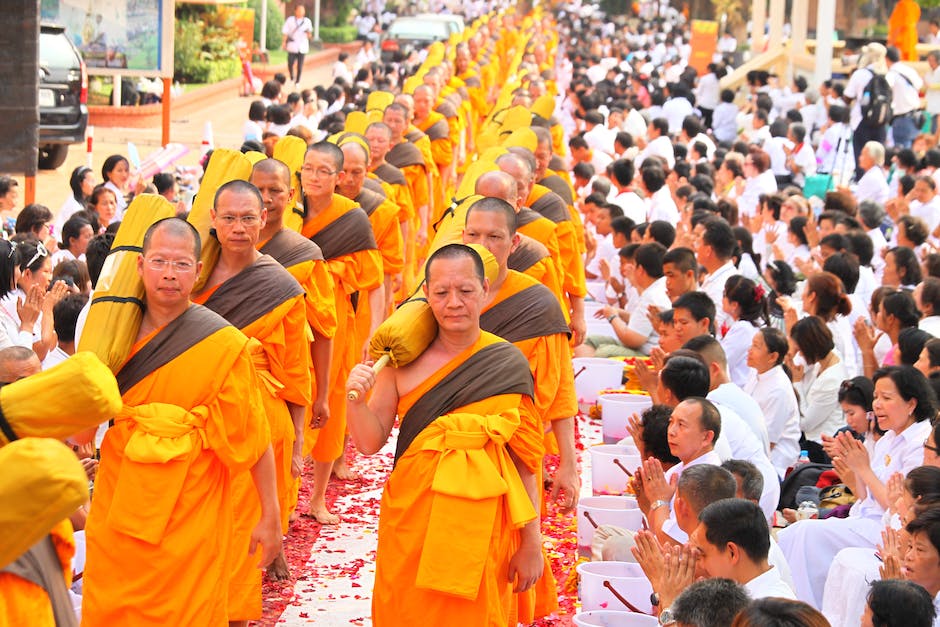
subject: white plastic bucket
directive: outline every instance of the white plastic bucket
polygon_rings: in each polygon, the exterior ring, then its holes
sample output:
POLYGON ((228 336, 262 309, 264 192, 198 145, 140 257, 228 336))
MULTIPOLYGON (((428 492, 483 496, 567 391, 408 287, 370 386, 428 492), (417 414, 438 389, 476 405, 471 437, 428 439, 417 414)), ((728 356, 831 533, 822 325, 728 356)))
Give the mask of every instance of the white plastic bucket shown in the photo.
POLYGON ((577 528, 579 553, 590 556, 595 527, 606 524, 613 525, 632 531, 638 530, 642 528, 643 515, 634 498, 623 496, 595 496, 581 498, 577 506, 577 528))
POLYGON ((650 596, 653 590, 651 585, 638 564, 627 562, 600 561, 582 563, 576 568, 580 577, 579 588, 579 595, 583 611, 603 610, 632 611, 616 596, 619 595, 641 612, 646 613, 651 612, 650 596))
POLYGON ((588 300, 583 303, 584 309, 584 315, 587 320, 594 318, 595 313, 601 310, 605 307, 605 303, 591 300, 588 300))
POLYGON ((575 383, 576 391, 579 401, 588 404, 596 403, 600 390, 621 388, 624 365, 622 361, 602 358, 586 357, 579 357, 572 360, 575 376, 575 383))
POLYGON ((641 460, 637 452, 631 447, 604 444, 588 448, 591 458, 591 469, 592 491, 595 496, 606 495, 622 495, 626 490, 630 476, 623 470, 625 469, 632 473, 640 466, 641 460))
POLYGON ((598 281, 588 280, 586 283, 586 288, 588 295, 596 301, 602 302, 606 302, 606 292, 607 284, 603 281, 598 281))
POLYGON ((598 400, 601 407, 603 441, 607 444, 613 444, 618 442, 629 435, 628 428, 629 418, 634 414, 641 415, 643 411, 652 406, 652 400, 650 396, 639 394, 601 394, 598 400))
POLYGON ((623 611, 601 610, 594 611, 580 612, 573 617, 573 624, 578 627, 656 627, 659 623, 655 617, 623 611))

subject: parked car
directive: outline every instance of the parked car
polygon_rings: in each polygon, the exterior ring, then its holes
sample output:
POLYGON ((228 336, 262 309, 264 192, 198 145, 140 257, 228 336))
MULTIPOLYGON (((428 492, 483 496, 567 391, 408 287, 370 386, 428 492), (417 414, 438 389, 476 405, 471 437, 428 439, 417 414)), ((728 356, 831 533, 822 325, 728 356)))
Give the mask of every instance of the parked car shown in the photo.
POLYGON ((87 70, 81 55, 66 34, 63 26, 42 22, 39 46, 39 87, 38 100, 40 119, 39 142, 39 167, 43 169, 54 169, 64 164, 70 144, 84 143, 88 116, 87 101, 88 79, 87 70))
POLYGON ((414 16, 418 19, 444 22, 447 26, 450 33, 462 33, 465 28, 464 18, 462 16, 453 14, 439 14, 425 13, 414 16))
POLYGON ((448 22, 439 20, 430 20, 418 17, 398 17, 392 22, 382 38, 380 46, 382 62, 401 60, 407 58, 413 51, 422 49, 433 42, 446 40, 450 37, 451 29, 448 22))

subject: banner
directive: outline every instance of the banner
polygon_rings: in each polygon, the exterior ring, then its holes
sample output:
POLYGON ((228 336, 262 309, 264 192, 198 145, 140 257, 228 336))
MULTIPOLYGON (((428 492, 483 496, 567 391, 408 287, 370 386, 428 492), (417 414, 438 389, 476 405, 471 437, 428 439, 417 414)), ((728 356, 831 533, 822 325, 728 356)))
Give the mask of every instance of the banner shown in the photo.
POLYGON ((712 63, 717 46, 718 34, 718 23, 714 21, 692 20, 691 25, 691 54, 688 64, 696 70, 699 76, 706 74, 708 64, 712 63))
POLYGON ((80 51, 91 74, 101 74, 143 76, 172 76, 173 42, 173 0, 41 0, 41 18, 65 26, 67 35, 80 51))

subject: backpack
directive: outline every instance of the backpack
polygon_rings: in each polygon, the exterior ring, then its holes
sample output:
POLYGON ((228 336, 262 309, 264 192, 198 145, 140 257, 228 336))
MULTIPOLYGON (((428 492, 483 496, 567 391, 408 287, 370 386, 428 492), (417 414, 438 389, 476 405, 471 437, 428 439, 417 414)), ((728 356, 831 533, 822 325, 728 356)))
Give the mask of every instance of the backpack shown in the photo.
POLYGON ((892 101, 893 97, 892 90, 884 74, 879 74, 870 70, 872 77, 864 89, 860 101, 862 117, 863 121, 872 126, 881 126, 891 122, 892 114, 892 101))
POLYGON ((797 465, 783 480, 780 491, 780 498, 777 509, 782 509, 787 508, 796 509, 799 505, 796 501, 797 492, 801 486, 815 486, 821 474, 827 470, 832 469, 832 465, 828 464, 807 463, 805 464, 797 465))

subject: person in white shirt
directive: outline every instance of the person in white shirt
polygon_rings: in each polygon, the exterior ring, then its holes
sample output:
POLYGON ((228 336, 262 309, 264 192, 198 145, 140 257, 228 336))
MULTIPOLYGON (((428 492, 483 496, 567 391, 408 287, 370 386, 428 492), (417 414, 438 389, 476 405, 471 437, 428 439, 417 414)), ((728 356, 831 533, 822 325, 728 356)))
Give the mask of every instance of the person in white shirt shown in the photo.
POLYGON ((641 187, 647 196, 647 222, 662 220, 674 226, 678 224, 680 217, 679 211, 672 196, 671 191, 666 184, 666 173, 659 167, 648 164, 641 168, 640 177, 641 187))
POLYGON ((60 363, 75 353, 76 347, 76 339, 75 334, 78 317, 88 299, 87 295, 79 293, 74 293, 66 296, 53 307, 54 328, 57 336, 57 343, 56 348, 49 352, 41 364, 44 370, 60 363))
POLYGON ((696 103, 702 115, 702 120, 707 128, 712 128, 713 113, 720 103, 721 99, 721 93, 718 76, 718 67, 714 62, 708 65, 706 73, 699 78, 694 91, 696 99, 696 103))
POLYGON ((592 149, 582 135, 576 135, 569 140, 569 149, 574 163, 583 162, 590 163, 594 168, 596 173, 605 173, 607 166, 614 160, 606 152, 592 149))
POLYGON ((576 349, 576 356, 595 356, 602 357, 648 355, 659 338, 648 316, 649 307, 653 306, 662 311, 669 309, 670 301, 666 291, 666 281, 663 275, 662 262, 666 249, 658 243, 642 244, 637 250, 634 257, 635 265, 633 272, 632 283, 640 296, 631 315, 617 308, 607 305, 599 313, 607 318, 617 336, 616 338, 606 338, 599 336, 589 336, 582 345, 576 349))
POLYGON ((642 147, 641 151, 637 156, 634 162, 637 168, 641 168, 645 159, 651 156, 656 156, 664 158, 667 165, 670 170, 675 166, 675 155, 672 143, 669 136, 669 122, 664 118, 658 117, 651 120, 647 129, 646 145, 642 147))
POLYGON ((687 98, 687 92, 684 86, 680 83, 669 83, 666 88, 669 95, 668 99, 663 105, 663 116, 668 120, 669 134, 677 134, 681 130, 682 122, 687 116, 693 114, 694 110, 691 104, 687 98))
POLYGON ((80 166, 74 169, 70 177, 70 185, 71 193, 58 212, 54 232, 61 233, 62 227, 71 216, 78 212, 87 210, 87 201, 90 197, 95 187, 95 179, 93 170, 85 166, 80 166))
POLYGON ((817 168, 819 172, 833 175, 833 186, 840 186, 851 179, 855 171, 855 162, 854 149, 852 145, 852 130, 848 124, 849 112, 847 108, 839 105, 830 106, 828 120, 821 130, 821 135, 816 152, 817 168))
POLYGON ((926 111, 931 117, 931 126, 932 132, 936 133, 938 116, 940 116, 940 50, 933 50, 927 54, 927 62, 929 70, 924 77, 926 106, 926 111))
POLYGON ((306 10, 303 4, 298 3, 295 8, 294 15, 286 19, 282 28, 283 40, 282 46, 288 52, 288 64, 289 76, 295 85, 299 84, 303 68, 304 58, 309 50, 309 42, 313 35, 313 26, 310 19, 306 17, 306 10))
POLYGON ((729 89, 723 89, 720 95, 721 102, 716 107, 713 114, 711 126, 712 132, 716 140, 723 143, 732 143, 737 139, 738 133, 738 124, 737 119, 738 109, 734 102, 734 92, 729 89))
POLYGON ((762 147, 771 139, 771 130, 769 124, 769 117, 767 111, 758 108, 754 113, 751 119, 752 126, 751 130, 745 133, 749 144, 755 144, 762 147))
POLYGON ((703 266, 707 273, 702 282, 701 290, 707 294, 716 306, 715 327, 719 329, 729 320, 728 314, 718 308, 723 299, 726 282, 730 277, 739 274, 733 263, 732 256, 737 244, 732 229, 724 219, 719 217, 711 217, 696 225, 693 231, 695 235, 695 251, 699 264, 703 266))
POLYGON ((582 136, 592 151, 605 153, 610 157, 614 151, 613 146, 616 130, 609 129, 605 125, 605 120, 603 114, 597 110, 590 110, 584 115, 585 131, 582 136))
POLYGON ((777 539, 791 567, 797 596, 817 608, 821 607, 827 574, 835 556, 841 550, 852 546, 873 549, 881 540, 884 514, 889 504, 887 496, 887 482, 892 475, 899 472, 904 475, 923 463, 924 455, 923 443, 931 432, 930 420, 935 416, 936 410, 927 379, 912 366, 896 366, 880 370, 874 377, 875 391, 873 409, 879 425, 888 432, 877 441, 873 455, 869 455, 864 444, 847 432, 827 441, 827 451, 831 457, 836 457, 857 479, 856 494, 858 498, 846 518, 800 520, 780 531, 777 539))
POLYGON ((752 368, 752 373, 743 390, 759 404, 766 426, 771 449, 770 458, 782 481, 788 469, 794 465, 800 452, 800 439, 801 435, 799 405, 791 382, 782 365, 789 350, 788 340, 779 329, 765 327, 755 334, 747 358, 747 364, 752 368))
POLYGON ((805 178, 815 174, 817 165, 816 158, 812 145, 807 139, 807 131, 805 125, 798 123, 793 123, 788 130, 788 138, 790 146, 784 148, 786 155, 786 168, 793 177, 793 183, 801 188, 805 185, 805 178))
POLYGON ((914 139, 919 132, 919 128, 915 120, 915 114, 921 110, 921 101, 919 93, 925 83, 917 71, 900 61, 900 51, 894 46, 888 48, 886 53, 889 81, 892 85, 892 110, 891 133, 895 147, 910 148, 914 139))
POLYGON ((929 276, 915 287, 913 295, 917 308, 923 316, 918 323, 918 327, 936 337, 940 337, 940 278, 929 276))
POLYGON ((866 627, 876 625, 915 627, 929 627, 936 626, 940 620, 937 609, 940 602, 931 589, 940 592, 940 576, 937 571, 938 549, 932 545, 933 538, 940 534, 936 529, 940 516, 928 511, 924 517, 930 520, 929 530, 922 531, 923 543, 905 554, 911 555, 926 567, 928 585, 918 583, 909 577, 902 579, 888 579, 871 581, 870 588, 861 590, 865 593, 865 603, 860 625, 866 627))
POLYGON ((927 225, 929 234, 936 237, 940 223, 940 198, 936 190, 936 181, 930 175, 921 175, 916 178, 912 192, 912 199, 909 204, 910 215, 923 219, 927 225))
POLYGON ((888 200, 889 188, 883 168, 885 157, 884 145, 875 141, 870 141, 865 144, 860 153, 858 161, 858 168, 863 174, 858 181, 855 196, 859 202, 870 200, 883 204, 888 200))
POLYGON ((763 513, 757 505, 747 500, 734 498, 718 501, 705 507, 699 515, 699 524, 690 536, 690 544, 698 550, 698 565, 711 577, 728 578, 744 586, 753 599, 776 597, 796 600, 794 592, 782 579, 779 570, 768 563, 770 544, 770 530, 763 513))
MULTIPOLYGON (((886 126, 891 120, 886 120, 882 123, 864 120, 862 114, 861 103, 871 81, 875 75, 887 75, 886 48, 878 42, 872 42, 862 48, 858 69, 852 73, 842 95, 847 99, 852 101, 850 120, 853 131, 853 136, 852 140, 856 164, 856 179, 861 178, 863 173, 859 161, 859 156, 864 145, 870 141, 876 141, 883 145, 886 139, 886 126)), ((890 86, 893 76, 886 76, 890 86)))
POLYGON ((722 305, 723 312, 728 315, 728 321, 718 329, 718 339, 730 365, 730 378, 736 385, 743 386, 751 376, 751 369, 748 365, 746 357, 754 336, 760 326, 765 326, 769 323, 767 306, 763 287, 752 280, 739 275, 732 275, 725 283, 722 305))
POLYGON ((611 202, 619 207, 625 216, 633 220, 634 224, 639 224, 647 221, 647 210, 646 205, 643 201, 632 189, 633 181, 635 174, 635 169, 632 161, 628 159, 619 159, 611 165, 611 181, 616 188, 617 194, 611 202))
POLYGON ((759 199, 762 194, 772 194, 778 191, 777 181, 770 167, 770 155, 764 150, 752 146, 745 157, 743 166, 745 178, 744 189, 737 200, 740 215, 749 218, 755 215, 759 206, 759 199))

